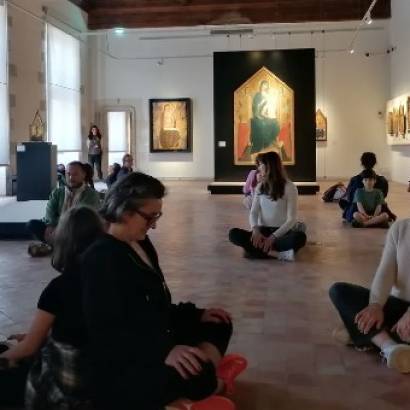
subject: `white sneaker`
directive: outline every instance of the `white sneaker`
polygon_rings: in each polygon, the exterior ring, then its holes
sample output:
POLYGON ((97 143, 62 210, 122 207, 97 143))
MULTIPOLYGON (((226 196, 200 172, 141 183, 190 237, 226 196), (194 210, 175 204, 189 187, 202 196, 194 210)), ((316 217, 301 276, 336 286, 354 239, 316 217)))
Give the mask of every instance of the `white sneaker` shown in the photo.
POLYGON ((280 252, 278 252, 278 254, 277 259, 281 261, 286 261, 291 262, 295 261, 295 253, 293 249, 289 249, 291 250, 280 252))
POLYGON ((332 335, 333 339, 337 342, 341 344, 346 346, 350 346, 354 344, 346 328, 343 324, 342 324, 333 330, 332 335))
POLYGON ((410 373, 410 345, 404 344, 397 344, 388 347, 382 350, 381 355, 386 359, 387 365, 390 368, 395 369, 402 373, 410 373))

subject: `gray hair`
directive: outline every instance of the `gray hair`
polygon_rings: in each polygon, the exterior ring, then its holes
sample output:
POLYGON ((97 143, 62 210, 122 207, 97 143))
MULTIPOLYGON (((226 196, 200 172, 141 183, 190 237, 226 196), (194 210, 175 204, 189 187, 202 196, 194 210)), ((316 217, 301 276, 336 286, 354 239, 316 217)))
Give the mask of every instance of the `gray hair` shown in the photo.
POLYGON ((164 185, 157 179, 144 173, 136 172, 128 175, 115 183, 110 189, 106 195, 100 213, 107 221, 112 223, 121 222, 124 213, 133 213, 143 206, 146 199, 162 199, 165 195, 166 191, 164 185))

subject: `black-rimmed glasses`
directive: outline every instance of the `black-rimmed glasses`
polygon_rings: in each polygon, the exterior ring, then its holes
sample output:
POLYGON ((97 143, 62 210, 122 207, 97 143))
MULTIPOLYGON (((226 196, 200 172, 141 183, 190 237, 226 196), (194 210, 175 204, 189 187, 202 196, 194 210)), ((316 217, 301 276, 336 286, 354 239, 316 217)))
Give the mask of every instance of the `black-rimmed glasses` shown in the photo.
POLYGON ((157 221, 162 216, 162 212, 157 213, 155 214, 151 214, 151 215, 139 210, 134 211, 143 218, 144 218, 147 223, 147 224, 151 225, 157 221))

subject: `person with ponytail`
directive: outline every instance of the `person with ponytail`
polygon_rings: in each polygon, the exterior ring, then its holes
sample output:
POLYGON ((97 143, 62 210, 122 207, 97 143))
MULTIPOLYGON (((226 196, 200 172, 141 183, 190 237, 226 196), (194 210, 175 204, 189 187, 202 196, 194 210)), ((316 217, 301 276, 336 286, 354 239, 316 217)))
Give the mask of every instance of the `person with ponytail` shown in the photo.
POLYGON ((232 243, 243 248, 245 252, 245 257, 255 259, 274 257, 280 260, 293 261, 297 251, 304 246, 306 242, 305 225, 297 221, 297 203, 298 193, 295 184, 287 178, 280 156, 275 152, 267 152, 260 157, 258 169, 262 179, 256 189, 250 213, 250 218, 251 231, 235 228, 229 232, 229 238, 232 243))

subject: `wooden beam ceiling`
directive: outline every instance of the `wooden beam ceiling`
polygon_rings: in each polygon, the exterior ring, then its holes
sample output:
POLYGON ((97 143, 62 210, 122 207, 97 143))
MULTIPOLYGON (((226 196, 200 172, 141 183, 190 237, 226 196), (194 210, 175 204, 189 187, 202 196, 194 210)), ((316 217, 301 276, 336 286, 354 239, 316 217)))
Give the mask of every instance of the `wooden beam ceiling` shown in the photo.
MULTIPOLYGON (((138 28, 149 28, 188 26, 259 23, 286 23, 360 20, 370 5, 372 0, 211 0, 70 0, 89 13, 89 29, 107 29, 115 27, 138 28)), ((391 0, 378 0, 372 14, 373 19, 385 19, 391 17, 391 0)))

